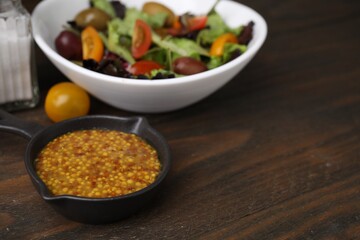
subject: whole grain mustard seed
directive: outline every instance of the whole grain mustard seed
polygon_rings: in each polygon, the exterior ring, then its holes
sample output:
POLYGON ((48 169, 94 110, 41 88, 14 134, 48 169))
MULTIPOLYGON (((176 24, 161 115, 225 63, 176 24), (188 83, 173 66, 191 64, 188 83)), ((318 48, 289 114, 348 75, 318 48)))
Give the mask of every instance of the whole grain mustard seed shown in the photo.
POLYGON ((35 161, 37 174, 43 181, 54 195, 73 195, 85 197, 100 198, 112 197, 127 194, 141 190, 154 182, 160 171, 161 165, 156 150, 142 139, 134 134, 126 133, 114 130, 93 129, 76 131, 65 134, 49 142, 40 153, 35 161))

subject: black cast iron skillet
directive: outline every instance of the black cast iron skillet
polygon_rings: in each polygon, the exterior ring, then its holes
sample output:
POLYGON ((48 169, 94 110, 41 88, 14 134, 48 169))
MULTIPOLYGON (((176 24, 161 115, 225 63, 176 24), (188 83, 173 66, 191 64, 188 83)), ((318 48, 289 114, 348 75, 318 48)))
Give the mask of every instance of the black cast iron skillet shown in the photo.
POLYGON ((14 133, 22 136, 30 140, 27 146, 25 154, 25 166, 34 186, 44 200, 54 207, 59 213, 72 220, 84 223, 93 224, 99 224, 113 222, 128 217, 146 205, 156 193, 169 170, 171 161, 169 148, 167 143, 163 136, 149 125, 146 119, 142 117, 130 117, 98 116, 87 116, 64 121, 45 128, 35 123, 27 122, 15 117, 8 113, 0 110, 0 130, 14 133), (36 173, 34 161, 41 150, 45 147, 47 143, 59 136, 71 131, 89 129, 104 129, 117 130, 138 135, 144 139, 157 150, 162 166, 162 170, 154 183, 139 191, 129 194, 121 196, 109 198, 89 198, 66 195, 54 196, 48 189, 36 173))

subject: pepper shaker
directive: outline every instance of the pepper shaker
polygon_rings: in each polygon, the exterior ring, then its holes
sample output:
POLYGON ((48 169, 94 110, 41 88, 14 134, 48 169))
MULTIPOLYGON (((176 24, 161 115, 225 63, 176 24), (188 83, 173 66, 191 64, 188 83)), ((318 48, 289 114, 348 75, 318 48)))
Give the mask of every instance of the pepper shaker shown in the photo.
POLYGON ((39 100, 39 91, 36 72, 34 49, 34 43, 31 30, 31 18, 29 13, 23 6, 20 0, 0 0, 0 108, 11 111, 35 107, 39 100))

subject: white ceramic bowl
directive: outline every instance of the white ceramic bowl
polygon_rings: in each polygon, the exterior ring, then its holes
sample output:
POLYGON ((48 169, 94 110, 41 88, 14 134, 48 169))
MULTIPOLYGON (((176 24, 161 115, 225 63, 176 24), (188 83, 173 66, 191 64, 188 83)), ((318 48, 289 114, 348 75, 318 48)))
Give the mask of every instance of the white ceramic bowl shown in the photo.
MULTIPOLYGON (((88 0, 46 0, 40 2, 36 7, 32 15, 33 33, 35 41, 52 63, 65 75, 72 81, 84 88, 95 97, 115 107, 133 112, 152 113, 166 112, 186 107, 203 99, 217 90, 229 81, 248 64, 258 51, 265 40, 267 33, 267 26, 265 20, 253 9, 233 1, 223 0, 217 5, 216 10, 230 27, 234 27, 247 24, 250 20, 255 21, 254 36, 246 52, 236 59, 218 68, 194 75, 168 80, 138 80, 114 77, 94 72, 81 67, 62 57, 55 51, 54 40, 68 20, 72 20, 79 11, 88 7, 88 0)), ((206 14, 216 0, 155 0, 166 5, 177 14, 188 12, 196 14, 206 14)), ((141 8, 143 4, 150 0, 121 0, 126 5, 141 8)))

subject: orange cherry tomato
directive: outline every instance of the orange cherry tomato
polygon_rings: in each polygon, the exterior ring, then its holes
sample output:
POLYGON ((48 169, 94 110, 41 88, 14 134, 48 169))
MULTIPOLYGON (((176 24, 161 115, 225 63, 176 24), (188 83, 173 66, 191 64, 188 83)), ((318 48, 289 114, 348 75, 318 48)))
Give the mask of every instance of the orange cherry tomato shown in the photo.
POLYGON ((223 54, 223 50, 225 43, 237 43, 238 41, 236 35, 235 35, 231 33, 227 33, 220 35, 212 44, 212 45, 210 49, 210 55, 213 56, 220 56, 223 54))
POLYGON ((152 39, 151 33, 151 29, 146 22, 142 21, 144 20, 137 19, 135 25, 134 32, 132 40, 132 53, 133 57, 137 59, 143 57, 141 56, 145 55, 147 51, 150 47, 152 39))
POLYGON ((88 26, 82 31, 81 36, 82 44, 83 56, 83 60, 92 59, 98 62, 102 59, 104 52, 104 45, 98 33, 94 27, 90 26, 88 26))
POLYGON ((57 122, 71 118, 85 115, 89 112, 90 106, 90 98, 86 91, 77 85, 73 83, 67 82, 63 82, 52 86, 47 94, 45 101, 45 111, 47 115, 52 121, 57 122))
POLYGON ((139 61, 130 66, 129 71, 131 73, 135 75, 141 75, 150 74, 152 70, 160 69, 164 68, 161 65, 153 61, 146 60, 143 60, 139 61))
POLYGON ((178 16, 176 16, 174 21, 172 25, 172 28, 175 29, 179 30, 183 27, 182 26, 180 22, 180 17, 178 16))
POLYGON ((197 16, 188 19, 188 27, 189 31, 193 31, 200 30, 204 28, 205 28, 207 21, 207 16, 197 16))

